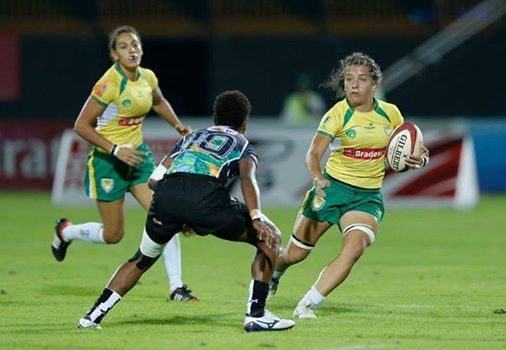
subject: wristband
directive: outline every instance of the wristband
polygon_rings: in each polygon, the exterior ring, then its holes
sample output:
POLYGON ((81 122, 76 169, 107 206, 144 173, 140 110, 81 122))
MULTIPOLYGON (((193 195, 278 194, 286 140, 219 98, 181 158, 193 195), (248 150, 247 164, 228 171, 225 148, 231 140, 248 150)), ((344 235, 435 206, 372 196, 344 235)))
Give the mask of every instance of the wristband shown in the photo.
POLYGON ((158 181, 159 180, 165 175, 168 169, 161 163, 160 163, 151 175, 150 178, 151 179, 158 181))
POLYGON ((262 213, 259 209, 254 209, 250 211, 251 220, 253 221, 256 220, 263 220, 261 219, 265 216, 262 213))
POLYGON ((114 150, 113 155, 116 157, 121 147, 120 145, 116 145, 115 149, 114 150))
POLYGON ((118 153, 121 148, 133 148, 133 145, 129 144, 126 144, 122 145, 114 145, 113 149, 111 150, 111 154, 115 156, 116 158, 118 153))

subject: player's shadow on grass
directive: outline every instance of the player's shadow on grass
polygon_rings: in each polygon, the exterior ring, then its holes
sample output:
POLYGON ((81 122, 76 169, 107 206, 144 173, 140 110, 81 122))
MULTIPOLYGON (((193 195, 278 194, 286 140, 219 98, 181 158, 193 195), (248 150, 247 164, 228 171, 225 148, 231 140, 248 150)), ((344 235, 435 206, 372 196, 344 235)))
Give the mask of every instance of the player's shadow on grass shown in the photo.
POLYGON ((40 290, 40 293, 46 295, 54 295, 73 296, 77 296, 94 297, 98 294, 98 289, 93 287, 76 286, 66 285, 50 285, 40 290))
MULTIPOLYGON (((297 301, 292 301, 287 299, 283 299, 275 299, 269 303, 267 307, 275 313, 283 313, 287 312, 291 314, 296 306, 297 301)), ((322 314, 330 313, 337 314, 350 313, 354 313, 359 312, 359 309, 348 306, 340 305, 332 305, 324 304, 319 310, 318 308, 317 314, 322 314)))
MULTIPOLYGON (((220 314, 192 315, 184 316, 179 315, 165 318, 134 318, 129 320, 119 321, 107 326, 110 327, 126 325, 158 325, 191 326, 199 325, 212 326, 222 328, 227 327, 237 329, 238 322, 237 320, 231 321, 223 321, 234 316, 229 313, 222 313, 220 314)), ((242 319, 243 318, 239 317, 239 324, 242 319)))
POLYGON ((336 305, 333 306, 329 305, 323 305, 320 309, 322 312, 327 313, 339 314, 348 313, 357 313, 361 311, 357 308, 353 308, 348 306, 336 305))

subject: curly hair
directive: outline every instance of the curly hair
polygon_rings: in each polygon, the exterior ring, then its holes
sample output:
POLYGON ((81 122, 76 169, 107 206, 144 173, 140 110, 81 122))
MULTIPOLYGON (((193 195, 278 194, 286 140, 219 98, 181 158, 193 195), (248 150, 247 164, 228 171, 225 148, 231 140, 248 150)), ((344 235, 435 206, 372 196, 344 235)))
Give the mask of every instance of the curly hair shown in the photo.
POLYGON ((360 52, 355 52, 339 61, 339 65, 331 73, 328 80, 320 86, 333 89, 336 93, 338 99, 345 97, 344 82, 344 76, 346 72, 346 68, 352 65, 360 65, 369 68, 369 71, 374 84, 377 85, 381 83, 383 76, 379 65, 370 56, 360 52))
POLYGON ((216 97, 213 108, 213 120, 216 125, 225 125, 237 130, 250 115, 251 107, 249 99, 241 92, 237 90, 229 90, 223 92, 216 97))
POLYGON ((141 38, 139 33, 134 27, 126 25, 124 25, 116 28, 112 31, 109 34, 109 42, 108 46, 111 51, 116 49, 116 45, 118 37, 122 34, 125 33, 131 33, 137 36, 137 37, 141 42, 141 38))

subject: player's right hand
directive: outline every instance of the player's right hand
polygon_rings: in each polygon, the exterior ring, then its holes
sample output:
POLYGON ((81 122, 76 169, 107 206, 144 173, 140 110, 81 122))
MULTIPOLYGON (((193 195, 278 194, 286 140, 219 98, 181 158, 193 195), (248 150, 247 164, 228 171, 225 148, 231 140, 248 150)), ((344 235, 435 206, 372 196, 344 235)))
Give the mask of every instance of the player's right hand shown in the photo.
POLYGON ((315 178, 313 182, 314 186, 315 186, 317 195, 322 198, 324 198, 326 195, 324 190, 325 188, 330 186, 330 182, 328 179, 322 178, 315 178))
POLYGON ((147 154, 145 152, 138 150, 134 148, 130 145, 118 145, 116 151, 114 152, 114 156, 125 163, 130 166, 135 166, 140 164, 144 162, 144 158, 147 154))

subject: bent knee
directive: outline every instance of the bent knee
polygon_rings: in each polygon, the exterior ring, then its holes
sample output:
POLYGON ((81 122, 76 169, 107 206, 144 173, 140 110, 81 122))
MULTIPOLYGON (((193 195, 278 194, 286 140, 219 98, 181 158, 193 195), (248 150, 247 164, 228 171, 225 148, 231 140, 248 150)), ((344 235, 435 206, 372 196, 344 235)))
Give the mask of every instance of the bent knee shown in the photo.
POLYGON ((348 242, 343 248, 341 255, 349 260, 353 262, 356 262, 365 252, 369 244, 368 238, 364 236, 359 238, 352 242, 348 242))
POLYGON ((290 265, 296 264, 306 259, 310 252, 310 250, 305 250, 297 247, 291 246, 290 247, 284 250, 283 252, 283 256, 286 263, 290 265))
POLYGON ((347 254, 353 261, 357 261, 364 253, 366 249, 365 247, 357 245, 358 246, 349 247, 351 248, 347 249, 347 254))
POLYGON ((108 232, 104 232, 104 241, 108 244, 115 244, 119 243, 122 239, 124 235, 124 231, 117 230, 119 231, 108 232))

